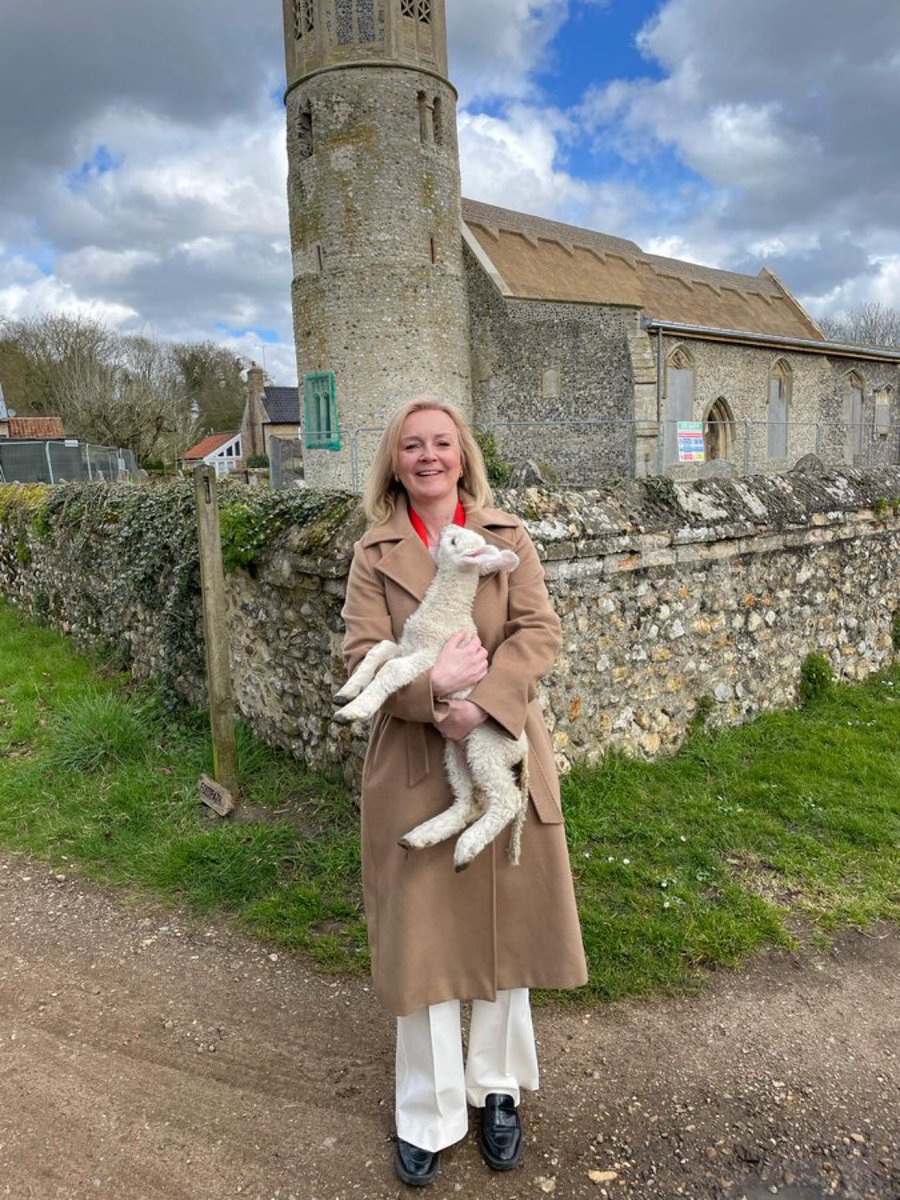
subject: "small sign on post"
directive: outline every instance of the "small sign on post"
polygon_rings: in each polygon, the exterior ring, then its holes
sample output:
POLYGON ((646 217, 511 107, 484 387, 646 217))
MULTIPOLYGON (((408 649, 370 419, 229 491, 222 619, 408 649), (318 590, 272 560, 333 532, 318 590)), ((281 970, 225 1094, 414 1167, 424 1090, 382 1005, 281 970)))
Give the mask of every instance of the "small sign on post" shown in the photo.
POLYGON ((225 597, 224 570, 222 556, 215 470, 203 465, 194 471, 207 675, 207 684, 213 751, 214 781, 205 776, 200 781, 200 799, 220 815, 225 815, 234 808, 234 798, 238 793, 238 776, 233 697, 225 597))

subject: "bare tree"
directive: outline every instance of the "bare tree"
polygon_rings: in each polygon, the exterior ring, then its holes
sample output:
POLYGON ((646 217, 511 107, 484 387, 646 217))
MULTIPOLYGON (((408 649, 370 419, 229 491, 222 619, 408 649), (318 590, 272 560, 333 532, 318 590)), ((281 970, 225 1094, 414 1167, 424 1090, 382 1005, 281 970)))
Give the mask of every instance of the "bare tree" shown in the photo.
POLYGON ((873 346, 900 346, 900 311, 877 302, 869 302, 860 305, 836 317, 824 317, 818 322, 831 340, 873 346))
POLYGON ((140 463, 159 458, 170 461, 193 440, 195 427, 185 382, 171 346, 141 335, 128 335, 112 338, 103 357, 79 354, 68 359, 58 381, 58 400, 67 426, 84 439, 131 449, 140 463))

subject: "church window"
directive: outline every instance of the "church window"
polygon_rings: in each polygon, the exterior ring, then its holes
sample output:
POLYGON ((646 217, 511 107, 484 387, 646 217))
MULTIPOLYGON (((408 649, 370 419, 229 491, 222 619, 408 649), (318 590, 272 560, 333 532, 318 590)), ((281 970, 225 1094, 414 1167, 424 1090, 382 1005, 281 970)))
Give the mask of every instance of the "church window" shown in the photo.
POLYGON ((314 151, 313 126, 313 120, 311 107, 308 103, 299 113, 297 119, 297 136, 299 151, 299 156, 301 160, 311 157, 314 151))
POLYGON ((861 453, 863 447, 864 433, 864 389, 862 380, 856 372, 851 372, 846 379, 846 394, 844 406, 845 422, 847 431, 846 444, 848 461, 852 462, 855 455, 861 453))
POLYGON ((722 460, 730 457, 733 448, 734 426, 732 415, 728 403, 723 397, 719 397, 711 407, 707 415, 705 425, 705 449, 707 461, 722 460))
POLYGON ((401 14, 406 17, 416 20, 423 24, 428 25, 432 24, 432 4, 431 0, 401 0, 401 14))
POLYGON ((336 399, 335 373, 331 371, 306 374, 304 381, 304 444, 307 449, 341 450, 341 434, 336 399))
POLYGON ((442 145, 443 139, 442 106, 440 97, 435 97, 433 102, 432 109, 433 141, 437 145, 442 145))
POLYGON ((693 421, 695 374, 693 361, 687 350, 680 346, 675 348, 669 356, 666 369, 666 385, 667 405, 664 429, 665 463, 670 465, 678 462, 678 423, 693 421))
POLYGON ((294 35, 296 40, 300 40, 314 31, 314 0, 293 0, 294 35))
POLYGON ((434 236, 430 236, 430 253, 432 266, 436 264, 438 259, 436 242, 434 236))
POLYGON ((893 387, 889 384, 883 384, 874 390, 874 432, 881 436, 886 436, 890 431, 891 427, 893 387))
POLYGON ((769 375, 768 448, 768 456, 772 459, 784 459, 788 453, 788 429, 791 393, 791 371, 785 360, 779 359, 773 367, 769 375))
POLYGON ((432 107, 425 92, 419 91, 417 97, 418 105, 420 140, 423 145, 431 145, 433 138, 433 114, 432 107))

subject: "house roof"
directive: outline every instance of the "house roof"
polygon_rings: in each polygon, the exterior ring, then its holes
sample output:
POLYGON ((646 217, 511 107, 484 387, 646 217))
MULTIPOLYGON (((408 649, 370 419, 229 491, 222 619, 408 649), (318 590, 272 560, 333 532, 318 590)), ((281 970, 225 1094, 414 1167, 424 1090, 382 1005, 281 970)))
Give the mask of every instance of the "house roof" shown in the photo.
POLYGON ((473 201, 463 200, 463 218, 482 260, 506 293, 516 298, 629 305, 641 309, 649 317, 674 322, 819 340, 825 340, 822 331, 772 272, 764 269, 755 277, 643 252, 635 242, 473 201))
POLYGON ((10 417, 8 421, 10 438, 37 439, 52 439, 65 437, 65 431, 62 419, 58 417, 10 417))
POLYGON ((265 386, 264 391, 263 402, 270 424, 300 425, 300 406, 299 391, 298 387, 274 386, 265 386))
POLYGON ((229 431, 231 432, 216 433, 208 435, 182 455, 182 461, 201 461, 206 457, 229 443, 239 435, 239 431, 229 431))

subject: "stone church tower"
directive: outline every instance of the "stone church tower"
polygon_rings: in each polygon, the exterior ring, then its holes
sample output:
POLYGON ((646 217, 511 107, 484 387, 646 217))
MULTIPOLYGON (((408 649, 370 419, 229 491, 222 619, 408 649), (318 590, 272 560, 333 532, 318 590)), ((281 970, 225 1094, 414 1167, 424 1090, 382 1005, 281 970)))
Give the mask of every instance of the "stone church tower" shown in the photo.
POLYGON ((306 479, 311 485, 348 487, 363 480, 378 437, 373 431, 357 438, 355 465, 350 443, 356 429, 379 430, 398 403, 416 392, 428 390, 470 411, 468 306, 462 256, 460 181, 456 121, 456 92, 447 77, 447 45, 444 0, 284 0, 287 77, 288 186, 292 249, 294 330, 301 394, 306 383, 304 427, 306 479))

